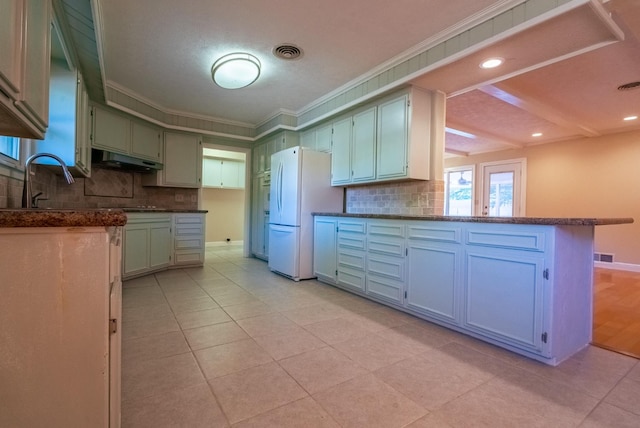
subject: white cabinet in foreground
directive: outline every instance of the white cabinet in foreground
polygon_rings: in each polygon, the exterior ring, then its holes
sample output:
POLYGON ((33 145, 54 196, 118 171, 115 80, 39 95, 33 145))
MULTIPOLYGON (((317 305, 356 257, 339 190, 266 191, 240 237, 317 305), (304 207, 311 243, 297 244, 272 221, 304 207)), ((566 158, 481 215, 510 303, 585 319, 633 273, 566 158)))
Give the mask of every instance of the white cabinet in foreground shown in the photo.
POLYGON ((103 428, 120 426, 121 279, 120 275, 121 227, 80 227, 0 228, 0 254, 2 277, 2 297, 0 301, 0 396, 2 400, 0 415, 0 427, 90 427, 103 428))
POLYGON ((483 222, 407 220, 368 218, 315 216, 316 230, 329 236, 333 224, 337 224, 336 240, 326 236, 315 240, 316 267, 315 272, 319 280, 330 283, 425 319, 459 331, 548 364, 556 365, 590 343, 592 325, 593 225, 492 224, 483 222), (360 233, 348 228, 343 231, 341 224, 358 226, 360 233), (331 266, 337 265, 335 276, 331 275, 331 266))

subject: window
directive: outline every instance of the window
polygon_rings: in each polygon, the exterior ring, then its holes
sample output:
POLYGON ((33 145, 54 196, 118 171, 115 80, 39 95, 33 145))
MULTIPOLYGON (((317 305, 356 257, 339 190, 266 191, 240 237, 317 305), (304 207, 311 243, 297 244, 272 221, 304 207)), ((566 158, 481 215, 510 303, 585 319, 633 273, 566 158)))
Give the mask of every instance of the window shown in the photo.
POLYGON ((17 137, 0 136, 0 154, 10 158, 16 161, 19 160, 19 156, 20 152, 19 147, 20 147, 19 143, 20 139, 17 137))
POLYGON ((451 168, 445 170, 445 201, 444 214, 452 216, 472 216, 474 211, 474 180, 475 170, 474 166, 465 166, 463 167, 451 168))

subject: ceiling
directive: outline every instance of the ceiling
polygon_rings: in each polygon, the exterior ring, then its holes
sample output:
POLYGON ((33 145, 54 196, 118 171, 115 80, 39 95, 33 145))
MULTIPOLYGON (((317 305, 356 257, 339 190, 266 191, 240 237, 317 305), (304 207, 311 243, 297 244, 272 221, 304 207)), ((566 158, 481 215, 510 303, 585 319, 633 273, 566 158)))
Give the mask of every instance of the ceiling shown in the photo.
MULTIPOLYGON (((191 0, 183 3, 172 0, 91 0, 101 83, 106 103, 119 107, 110 93, 124 94, 161 112, 256 127, 283 112, 298 118, 318 104, 413 56, 504 11, 527 2, 520 0, 400 0, 326 0, 315 2, 284 0, 191 0), (211 67, 216 58, 235 51, 249 52, 259 58, 263 67, 260 78, 248 88, 227 91, 211 82, 211 67), (274 57, 272 48, 283 43, 296 45, 304 51, 300 59, 287 61, 274 57)), ((465 155, 635 129, 640 129, 640 120, 624 122, 624 116, 640 115, 640 90, 618 91, 617 86, 640 80, 640 0, 609 0, 603 6, 611 15, 613 26, 623 30, 617 35, 584 9, 537 22, 520 31, 507 31, 505 37, 495 37, 396 81, 398 85, 411 84, 447 93, 447 122, 446 149, 451 155, 465 155), (479 61, 490 55, 505 57, 505 66, 490 71, 478 68, 479 61), (541 137, 531 137, 534 132, 542 133, 541 137)), ((82 12, 90 0, 61 0, 82 12)))

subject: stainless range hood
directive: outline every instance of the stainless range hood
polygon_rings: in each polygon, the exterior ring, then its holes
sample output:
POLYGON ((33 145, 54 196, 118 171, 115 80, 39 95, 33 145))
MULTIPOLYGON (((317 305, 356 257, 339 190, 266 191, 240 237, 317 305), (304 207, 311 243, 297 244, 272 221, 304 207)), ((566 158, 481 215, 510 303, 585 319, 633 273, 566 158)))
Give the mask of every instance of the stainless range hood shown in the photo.
POLYGON ((147 173, 163 169, 163 164, 157 162, 141 159, 126 155, 100 150, 92 149, 92 164, 125 171, 129 171, 147 173))

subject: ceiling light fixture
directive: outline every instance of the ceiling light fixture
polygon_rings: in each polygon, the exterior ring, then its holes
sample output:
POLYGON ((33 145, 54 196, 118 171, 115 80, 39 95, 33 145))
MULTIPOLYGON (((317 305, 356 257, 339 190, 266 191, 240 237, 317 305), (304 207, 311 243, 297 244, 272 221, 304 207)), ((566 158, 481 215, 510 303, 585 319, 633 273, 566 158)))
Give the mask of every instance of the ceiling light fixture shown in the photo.
POLYGON ((495 58, 491 58, 487 59, 480 63, 480 68, 487 69, 489 69, 497 67, 503 64, 504 60, 503 58, 497 57, 493 57, 495 58))
POLYGON ((219 86, 226 89, 237 89, 247 87, 256 81, 260 74, 261 68, 260 61, 253 55, 246 53, 232 53, 219 58, 213 65, 211 71, 213 81, 219 86))
POLYGON ((543 134, 539 132, 535 132, 537 133, 533 133, 532 136, 533 137, 541 137, 543 134))
POLYGON ((638 116, 634 115, 632 116, 628 116, 623 119, 625 121, 630 121, 638 119, 638 116))

